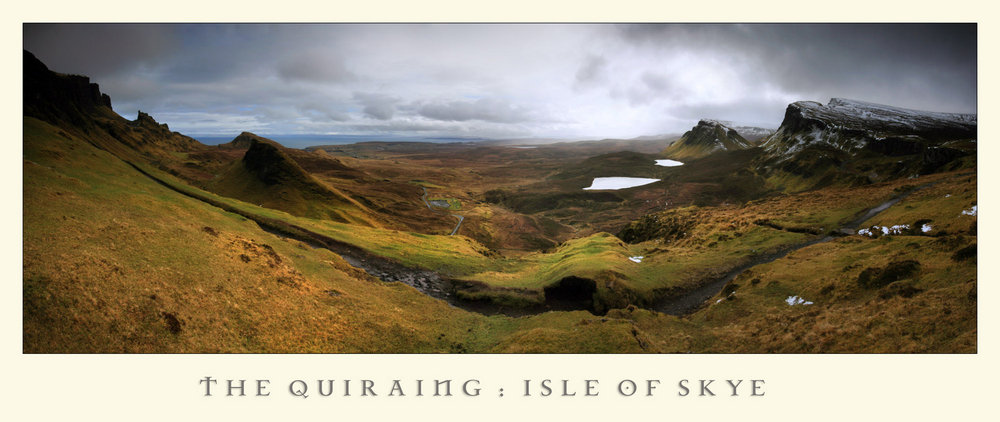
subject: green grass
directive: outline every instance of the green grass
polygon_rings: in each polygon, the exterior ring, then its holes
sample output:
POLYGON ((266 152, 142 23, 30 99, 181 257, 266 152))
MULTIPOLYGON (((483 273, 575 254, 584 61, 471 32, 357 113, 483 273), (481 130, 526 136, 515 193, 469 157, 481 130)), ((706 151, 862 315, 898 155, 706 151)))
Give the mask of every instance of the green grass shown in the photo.
POLYGON ((863 223, 861 227, 869 227, 873 225, 886 226, 891 226, 899 224, 907 224, 912 226, 919 221, 925 222, 933 228, 928 234, 932 235, 944 233, 969 233, 976 222, 977 217, 961 213, 970 209, 977 201, 977 184, 975 174, 969 176, 949 178, 936 185, 915 192, 884 212, 863 223))
POLYGON ((344 222, 358 225, 379 226, 378 222, 367 208, 338 190, 321 182, 306 172, 290 158, 276 147, 266 143, 260 143, 247 152, 261 151, 254 155, 257 166, 267 169, 269 180, 262 180, 264 169, 254 173, 248 166, 246 159, 235 161, 226 169, 208 184, 208 189, 221 195, 242 200, 266 208, 279 209, 297 216, 344 222))
POLYGON ((612 235, 605 233, 598 233, 588 237, 571 240, 558 247, 554 252, 529 254, 517 260, 512 260, 500 271, 485 272, 472 275, 467 278, 487 283, 492 286, 517 288, 540 289, 569 276, 597 279, 615 273, 623 274, 629 271, 627 249, 621 241, 612 235))
POLYGON ((514 301, 569 276, 598 280, 598 298, 608 305, 623 298, 646 300, 661 289, 687 288, 734 267, 751 256, 807 240, 811 236, 754 224, 761 217, 793 226, 835 225, 886 199, 913 180, 868 187, 775 196, 741 206, 691 207, 674 211, 693 225, 681 238, 627 244, 604 232, 567 241, 549 252, 501 258, 464 236, 435 236, 303 217, 206 192, 137 160, 134 164, 173 187, 162 186, 105 150, 49 124, 28 117, 24 121, 23 344, 24 352, 519 352, 967 352, 976 350, 976 260, 955 261, 955 252, 976 243, 973 217, 959 215, 975 201, 975 179, 945 174, 921 178, 920 183, 941 179, 941 184, 919 191, 868 223, 888 225, 925 217, 947 234, 869 238, 850 236, 800 250, 782 259, 755 267, 737 279, 733 299, 714 303, 685 319, 634 308, 613 309, 603 318, 584 312, 550 312, 525 318, 489 317, 456 309, 400 283, 378 283, 331 252, 262 231, 253 220, 285 222, 351 244, 406 265, 438 271, 445 275, 489 283, 483 297, 514 301), (860 272, 902 260, 919 260, 921 270, 916 276, 876 288, 866 288, 857 282, 860 272), (783 300, 797 294, 816 304, 792 307, 783 300), (644 255, 642 264, 627 258, 644 255))
POLYGON ((719 347, 731 350, 754 352, 910 352, 975 351, 976 301, 969 298, 969 291, 975 286, 976 267, 974 263, 957 263, 950 259, 954 248, 935 239, 921 236, 896 236, 874 240, 852 236, 798 251, 781 260, 756 267, 733 282, 738 285, 731 299, 712 304, 691 319, 704 328, 718 330, 718 336, 725 339, 719 347), (908 278, 881 288, 866 288, 858 282, 859 275, 869 268, 885 268, 890 262, 914 260, 919 262, 921 270, 908 278), (814 304, 790 306, 784 301, 790 296, 799 296, 814 304))
MULTIPOLYGON (((639 351, 629 322, 607 324, 586 312, 537 315, 529 318, 486 317, 456 309, 402 284, 373 282, 332 253, 262 231, 249 219, 190 198, 156 183, 108 153, 72 137, 58 136, 58 129, 33 119, 25 119, 24 178, 24 244, 23 315, 25 352, 158 352, 296 352, 472 352, 499 351, 586 352, 639 351)), ((291 219, 298 218, 257 207, 258 212, 291 219)), ((254 207, 230 199, 238 207, 254 207)), ((349 232, 347 225, 332 225, 349 232)))

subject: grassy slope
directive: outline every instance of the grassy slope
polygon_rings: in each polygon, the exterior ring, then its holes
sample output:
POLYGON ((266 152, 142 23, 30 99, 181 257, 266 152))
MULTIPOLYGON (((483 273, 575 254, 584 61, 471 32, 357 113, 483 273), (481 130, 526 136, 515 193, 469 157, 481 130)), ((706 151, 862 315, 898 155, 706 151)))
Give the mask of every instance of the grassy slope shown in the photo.
POLYGON ((225 196, 236 198, 268 208, 284 210, 290 214, 313 218, 324 219, 378 227, 380 225, 367 209, 335 188, 325 185, 303 170, 276 146, 268 144, 259 147, 270 149, 272 163, 266 163, 272 168, 281 168, 278 183, 266 183, 246 167, 245 160, 238 160, 233 163, 208 185, 210 190, 225 196))
POLYGON ((24 352, 363 352, 560 351, 640 351, 631 321, 604 322, 586 313, 545 314, 530 318, 485 317, 452 308, 401 284, 382 284, 358 272, 332 253, 268 234, 246 219, 178 194, 150 180, 113 156, 74 137, 58 135, 59 130, 34 118, 24 119, 24 352))
POLYGON ((929 234, 969 232, 971 226, 975 224, 977 217, 961 214, 977 203, 976 195, 977 187, 975 174, 954 180, 947 180, 941 183, 913 193, 898 205, 889 209, 868 221, 862 223, 862 227, 869 227, 873 225, 886 226, 893 226, 899 224, 907 224, 913 226, 915 222, 925 219, 932 228, 929 234))
MULTIPOLYGON (((686 352, 975 351, 976 344, 975 262, 951 260, 954 251, 976 241, 969 231, 945 237, 899 236, 870 239, 852 236, 803 249, 771 264, 756 267, 736 280, 735 300, 724 300, 683 319, 634 308, 612 311, 603 319, 584 312, 551 312, 527 318, 485 317, 451 308, 404 285, 374 282, 327 251, 270 235, 248 220, 176 193, 149 180, 114 157, 30 117, 25 120, 24 181, 24 351, 31 352, 617 352, 639 351, 686 352), (880 289, 863 289, 856 282, 859 272, 900 259, 918 259, 923 269, 918 276, 880 289), (816 303, 809 306, 788 306, 783 299, 796 294, 816 303), (905 298, 902 285, 918 290, 905 298)), ((968 206, 975 194, 964 177, 916 193, 885 214, 892 221, 892 211, 917 212, 945 227, 963 228, 970 216, 939 217, 968 206)), ((624 247, 605 235, 566 244, 560 256, 615 253, 614 265, 627 264, 656 273, 673 246, 662 244, 640 264, 620 260, 626 255, 648 252, 646 243, 624 247)), ((409 239, 410 247, 427 246, 444 238, 385 231, 384 239, 353 233, 351 226, 297 219, 303 223, 389 249, 389 239, 409 239)), ((823 221, 822 213, 788 199, 757 204, 794 221, 823 221)), ((704 241, 720 234, 722 220, 740 222, 723 211, 710 229, 691 238, 706 254, 728 241, 709 247, 704 241)), ((750 233, 781 230, 746 225, 750 233)), ((873 191, 866 201, 882 200, 873 191)), ((456 255, 441 262, 458 262, 456 255)))
POLYGON ((661 154, 662 156, 677 160, 689 160, 703 157, 710 154, 712 151, 712 147, 703 145, 692 145, 682 141, 674 144, 665 149, 661 154))
MULTIPOLYGON (((654 342, 650 347, 695 352, 785 353, 850 352, 932 353, 975 352, 977 347, 976 258, 954 259, 955 252, 976 243, 974 230, 970 226, 976 217, 959 214, 962 209, 975 201, 975 178, 952 173, 922 177, 921 183, 939 179, 939 184, 917 192, 865 224, 897 222, 917 218, 930 218, 948 234, 936 230, 928 233, 937 237, 915 235, 887 236, 874 239, 854 235, 807 247, 774 262, 754 267, 740 275, 727 289, 690 317, 679 321, 644 310, 613 311, 607 316, 631 318, 654 342), (909 260, 919 261, 919 271, 876 289, 863 287, 858 282, 859 275, 869 268, 884 269, 891 263, 909 260), (799 296, 814 304, 790 306, 785 301, 790 296, 799 296)), ((915 181, 900 181, 894 185, 904 185, 915 181)))
POLYGON ((976 269, 974 261, 957 263, 950 259, 955 250, 947 241, 921 236, 896 236, 873 240, 854 236, 800 250, 779 262, 757 267, 737 280, 735 300, 722 300, 693 318, 692 322, 716 331, 720 342, 711 348, 748 352, 974 352, 976 345, 976 302, 969 293, 974 292, 976 269), (879 289, 865 289, 857 283, 859 274, 867 268, 885 268, 891 261, 912 260, 920 261, 921 269, 917 274, 879 289), (815 304, 790 306, 784 301, 790 296, 799 296, 815 304))
MULTIPOLYGON (((214 199, 250 213, 295 224, 411 266, 439 271, 445 275, 488 283, 491 289, 478 290, 470 297, 500 300, 505 297, 524 300, 522 288, 533 292, 530 300, 540 300, 542 288, 568 276, 591 278, 598 282, 600 301, 624 307, 623 298, 640 302, 652 300, 659 291, 692 288, 749 260, 755 255, 806 241, 811 236, 755 225, 753 221, 765 219, 784 227, 813 229, 820 233, 834 228, 893 195, 899 188, 914 183, 900 181, 861 189, 835 189, 769 198, 740 207, 695 207, 688 209, 686 218, 694 223, 690 236, 668 245, 653 241, 626 248, 616 239, 602 232, 569 242, 551 253, 537 253, 515 258, 494 258, 477 242, 464 237, 433 236, 393 230, 364 228, 352 225, 302 218, 220 197, 214 199), (626 259, 633 254, 647 256, 642 265, 636 265, 626 259)), ((175 180, 174 186, 194 190, 175 180)))

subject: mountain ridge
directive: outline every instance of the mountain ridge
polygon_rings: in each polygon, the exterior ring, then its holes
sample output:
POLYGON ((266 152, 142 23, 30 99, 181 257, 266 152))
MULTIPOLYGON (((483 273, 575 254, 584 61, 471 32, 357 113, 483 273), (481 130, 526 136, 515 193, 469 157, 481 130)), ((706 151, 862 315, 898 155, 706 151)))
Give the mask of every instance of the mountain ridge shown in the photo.
POLYGON ((850 152, 864 147, 869 143, 895 136, 918 136, 930 141, 975 138, 977 115, 969 114, 945 113, 915 110, 840 98, 832 98, 827 105, 812 101, 800 101, 788 105, 782 124, 777 131, 762 144, 767 153, 795 153, 807 144, 821 142, 850 152), (811 138, 805 137, 807 131, 811 138))
POLYGON ((832 98, 826 105, 813 101, 799 101, 788 105, 782 124, 777 131, 762 143, 763 153, 755 166, 758 172, 767 176, 784 190, 797 186, 792 190, 811 189, 840 181, 852 184, 865 184, 903 177, 909 177, 976 164, 963 158, 975 154, 977 118, 974 114, 945 113, 915 110, 840 98, 832 98))

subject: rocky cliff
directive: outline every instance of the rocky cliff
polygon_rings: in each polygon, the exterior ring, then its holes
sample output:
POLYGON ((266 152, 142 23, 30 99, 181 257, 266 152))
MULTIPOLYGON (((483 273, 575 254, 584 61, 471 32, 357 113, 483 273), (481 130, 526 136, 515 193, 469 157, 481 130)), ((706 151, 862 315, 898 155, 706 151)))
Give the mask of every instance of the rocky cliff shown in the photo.
POLYGON ((848 179, 852 183, 872 183, 900 177, 910 177, 975 164, 977 116, 973 114, 960 114, 920 111, 839 98, 833 98, 826 105, 811 101, 794 102, 787 107, 784 119, 779 129, 762 144, 764 152, 756 166, 759 173, 774 177, 792 176, 799 188, 813 188, 848 179))
POLYGON ((824 144, 849 152, 867 148, 878 151, 893 148, 882 143, 918 142, 933 143, 976 138, 976 115, 943 113, 920 111, 838 98, 834 98, 826 105, 810 101, 802 101, 791 104, 787 107, 784 119, 777 132, 762 145, 769 155, 791 156, 810 145, 824 144))

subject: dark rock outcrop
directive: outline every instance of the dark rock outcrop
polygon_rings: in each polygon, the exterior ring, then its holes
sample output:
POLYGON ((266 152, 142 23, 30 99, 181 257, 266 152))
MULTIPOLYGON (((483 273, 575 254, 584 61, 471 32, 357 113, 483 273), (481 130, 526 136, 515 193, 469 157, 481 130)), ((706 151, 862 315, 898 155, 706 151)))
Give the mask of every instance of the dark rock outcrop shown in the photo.
MULTIPOLYGON (((23 51, 24 87, 23 99, 24 115, 36 118, 61 127, 68 128, 95 135, 105 133, 116 141, 151 155, 159 157, 165 154, 161 149, 186 150, 201 146, 196 140, 176 132, 171 132, 167 125, 156 122, 149 114, 139 111, 136 121, 127 121, 112 110, 110 97, 100 91, 98 84, 90 82, 89 78, 84 76, 60 74, 52 71, 29 51, 23 51)), ((100 136, 93 136, 95 142, 103 142, 100 136)))
POLYGON ((265 184, 272 185, 284 182, 292 181, 313 183, 311 177, 296 163, 276 146, 271 143, 252 139, 248 150, 242 159, 243 164, 247 170, 265 184))
POLYGON ((84 120, 82 117, 93 113, 99 108, 111 109, 111 97, 101 93, 98 84, 90 82, 89 78, 84 76, 60 74, 52 71, 31 53, 23 50, 23 72, 24 86, 23 97, 24 115, 38 118, 49 122, 62 121, 80 123, 84 120))

